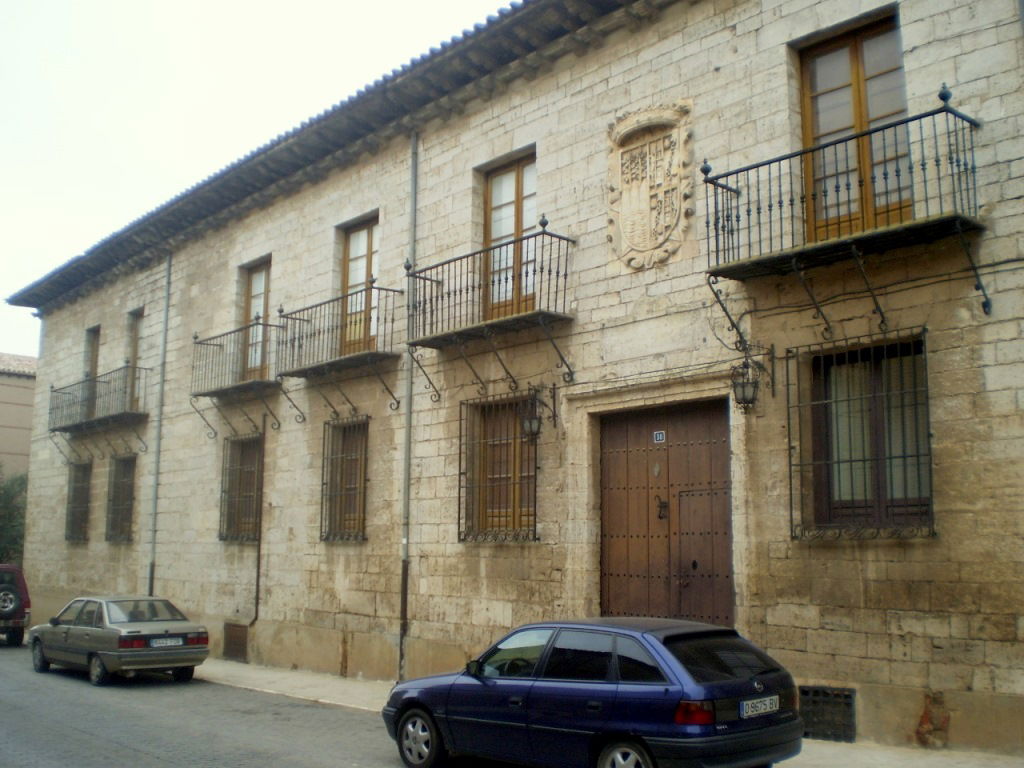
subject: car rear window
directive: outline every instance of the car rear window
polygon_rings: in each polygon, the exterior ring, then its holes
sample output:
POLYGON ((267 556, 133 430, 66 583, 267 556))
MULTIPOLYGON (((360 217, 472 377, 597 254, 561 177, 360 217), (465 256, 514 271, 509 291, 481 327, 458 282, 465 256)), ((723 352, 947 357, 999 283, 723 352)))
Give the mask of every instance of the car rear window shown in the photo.
POLYGON ((665 646, 679 661, 695 682, 706 683, 749 678, 758 674, 780 670, 779 665, 765 653, 739 636, 706 636, 698 637, 676 636, 667 638, 663 641, 665 646))
POLYGON ((617 640, 617 653, 619 668, 619 680, 623 682, 654 683, 660 683, 665 681, 665 677, 655 661, 647 651, 634 638, 620 637, 617 640))
POLYGON ((144 621, 186 621, 186 617, 169 601, 160 599, 135 599, 108 602, 108 619, 111 624, 144 621))

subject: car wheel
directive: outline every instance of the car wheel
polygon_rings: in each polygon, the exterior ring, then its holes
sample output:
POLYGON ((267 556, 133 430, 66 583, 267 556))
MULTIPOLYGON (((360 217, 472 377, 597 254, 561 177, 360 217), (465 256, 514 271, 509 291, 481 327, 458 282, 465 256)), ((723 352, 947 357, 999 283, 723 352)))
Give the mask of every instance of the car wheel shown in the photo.
POLYGON ((612 743, 605 747, 597 761, 597 768, 655 768, 655 763, 645 748, 638 743, 626 741, 612 743))
POLYGON ((5 585, 0 588, 0 617, 8 617, 12 615, 20 609, 22 603, 21 596, 16 589, 9 585, 5 585))
POLYGON ((89 660, 89 680, 93 685, 100 686, 107 684, 109 682, 110 676, 101 658, 97 655, 93 655, 89 660))
POLYGON ((24 634, 24 628, 7 629, 6 640, 7 645, 13 647, 19 647, 23 644, 24 634))
POLYGON ((447 753, 441 736, 432 718, 425 711, 418 709, 411 709, 402 716, 397 731, 398 748, 403 763, 410 768, 431 768, 444 765, 447 757, 447 753))
POLYGON ((195 668, 191 666, 187 667, 180 667, 172 669, 172 676, 175 682, 183 683, 191 681, 193 679, 195 668))
POLYGON ((32 643, 32 659, 33 667, 36 672, 43 673, 48 671, 50 667, 50 662, 46 657, 42 647, 42 642, 37 640, 32 643))

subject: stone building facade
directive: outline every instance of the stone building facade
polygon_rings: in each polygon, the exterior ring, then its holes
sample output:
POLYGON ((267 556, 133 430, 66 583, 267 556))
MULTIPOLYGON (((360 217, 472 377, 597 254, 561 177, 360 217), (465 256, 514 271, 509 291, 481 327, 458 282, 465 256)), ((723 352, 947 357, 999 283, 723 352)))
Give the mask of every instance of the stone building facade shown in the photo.
POLYGON ((28 356, 0 353, 0 479, 28 472, 35 383, 36 359, 28 356))
POLYGON ((532 0, 452 41, 174 199, 11 298, 44 315, 25 559, 41 607, 89 590, 161 593, 206 622, 218 654, 378 679, 454 668, 513 624, 551 616, 652 613, 734 624, 796 674, 813 734, 1024 752, 1024 528, 1022 217, 1022 22, 1015 1, 641 0, 532 0))

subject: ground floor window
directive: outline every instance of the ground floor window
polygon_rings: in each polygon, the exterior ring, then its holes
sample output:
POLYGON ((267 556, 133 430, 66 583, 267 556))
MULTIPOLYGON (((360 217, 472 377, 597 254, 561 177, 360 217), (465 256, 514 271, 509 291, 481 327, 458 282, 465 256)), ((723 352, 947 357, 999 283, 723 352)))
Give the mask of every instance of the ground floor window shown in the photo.
POLYGON ((262 433, 248 436, 227 438, 224 443, 221 497, 220 539, 227 541, 257 541, 260 534, 264 442, 262 433))
POLYGON ((896 536, 933 535, 931 462, 925 341, 923 332, 894 340, 867 338, 847 340, 840 348, 808 347, 788 350, 787 385, 790 431, 794 532, 799 535, 836 533, 864 536, 896 536))
POLYGON ((321 511, 321 541, 360 541, 366 539, 365 520, 367 472, 368 421, 366 417, 348 420, 327 422, 324 426, 321 511))
POLYGON ((536 538, 536 484, 537 470, 536 435, 529 432, 523 425, 537 418, 537 405, 534 397, 504 396, 462 402, 460 435, 461 449, 461 507, 460 540, 532 540, 536 538))
POLYGON ((65 538, 69 541, 86 541, 88 537, 88 528, 92 472, 92 462, 77 462, 69 465, 69 473, 65 538))
POLYGON ((114 457, 111 464, 108 487, 106 540, 126 542, 132 540, 132 526, 135 492, 136 455, 114 457))

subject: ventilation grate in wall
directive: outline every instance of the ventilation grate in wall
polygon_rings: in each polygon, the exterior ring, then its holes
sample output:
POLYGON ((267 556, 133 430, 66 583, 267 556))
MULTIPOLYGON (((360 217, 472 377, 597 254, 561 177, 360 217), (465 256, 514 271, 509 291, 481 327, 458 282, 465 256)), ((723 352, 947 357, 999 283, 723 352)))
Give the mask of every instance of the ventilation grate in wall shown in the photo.
POLYGON ((856 737, 855 708, 855 689, 820 686, 800 686, 800 712, 805 724, 804 737, 808 738, 844 742, 854 742, 856 737))
POLYGON ((248 662, 248 626, 242 624, 224 623, 224 641, 223 658, 236 661, 248 662))

